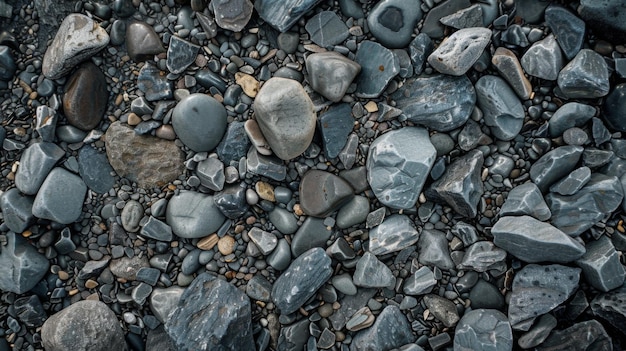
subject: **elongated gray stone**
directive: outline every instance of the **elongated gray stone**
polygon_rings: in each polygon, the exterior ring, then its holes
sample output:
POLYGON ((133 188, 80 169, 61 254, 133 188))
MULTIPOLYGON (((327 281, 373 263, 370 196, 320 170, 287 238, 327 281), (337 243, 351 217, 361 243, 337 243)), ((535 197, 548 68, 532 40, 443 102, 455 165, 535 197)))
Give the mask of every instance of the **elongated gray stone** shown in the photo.
POLYGON ((394 214, 385 219, 381 224, 370 230, 369 237, 369 251, 375 255, 382 255, 401 250, 416 243, 419 238, 419 233, 415 228, 408 216, 398 214, 394 214))
POLYGON ((334 158, 339 155, 346 144, 349 135, 352 131, 354 126, 354 120, 351 113, 351 109, 349 104, 339 104, 332 107, 318 117, 318 126, 322 136, 325 155, 327 159, 334 158))
POLYGON ((510 323, 505 315, 501 311, 490 309, 476 309, 465 313, 456 326, 454 337, 454 351, 475 350, 486 350, 503 351, 512 350, 513 346, 513 336, 510 323))
POLYGON ((480 241, 473 244, 467 249, 460 265, 462 268, 469 269, 479 272, 484 272, 490 270, 506 270, 506 251, 497 247, 491 241, 480 241))
POLYGON ((365 351, 388 350, 395 349, 409 343, 413 342, 415 338, 411 330, 409 322, 399 308, 390 304, 379 314, 373 326, 357 333, 354 337, 350 346, 350 351, 365 351))
POLYGON ((479 27, 483 25, 483 11, 481 5, 476 4, 466 8, 462 9, 452 14, 445 16, 440 19, 440 22, 445 25, 456 29, 460 29, 474 27, 479 27))
POLYGON ((542 192, 546 192, 550 186, 574 170, 583 152, 583 148, 579 146, 561 146, 545 154, 531 166, 530 172, 530 178, 538 187, 542 192))
POLYGON ((27 195, 35 195, 54 166, 65 154, 63 150, 55 144, 43 142, 44 143, 36 143, 28 147, 22 154, 20 161, 20 165, 15 176, 15 185, 21 192, 27 195))
POLYGON ((373 254, 369 252, 365 252, 364 254, 357 263, 355 271, 353 275, 353 281, 356 286, 370 288, 382 288, 387 287, 392 288, 395 284, 396 279, 390 269, 373 254))
POLYGON ((553 329, 557 326, 557 321, 555 317, 550 314, 545 314, 540 317, 536 321, 531 328, 518 339, 518 345, 525 349, 529 349, 536 346, 540 345, 550 334, 553 329))
POLYGON ((318 13, 308 20, 305 26, 306 31, 308 32, 312 41, 322 47, 328 47, 342 43, 349 35, 348 28, 341 19, 333 11, 323 11, 318 13))
POLYGON ((586 248, 586 253, 576 261, 577 265, 582 268, 584 277, 590 284, 600 291, 607 292, 618 287, 622 286, 626 277, 626 271, 621 263, 617 252, 611 241, 607 236, 603 235, 599 239, 587 243, 586 248))
POLYGON ((311 88, 322 95, 330 101, 337 102, 341 100, 352 82, 361 70, 361 66, 357 63, 336 52, 330 51, 319 53, 313 53, 306 58, 306 67, 311 88))
POLYGON ((258 175, 267 177, 277 181, 283 181, 286 177, 287 169, 282 160, 276 157, 263 155, 257 152, 254 147, 250 147, 247 154, 246 162, 247 170, 258 175))
POLYGON ((62 168, 58 167, 52 170, 47 176, 35 198, 33 206, 33 214, 37 217, 51 220, 63 224, 68 224, 77 220, 81 216, 83 202, 87 191, 87 187, 81 178, 74 174, 62 168))
POLYGON ((490 42, 492 32, 488 28, 474 27, 459 30, 451 35, 442 42, 439 46, 428 58, 428 63, 436 70, 442 73, 456 76, 460 76, 466 73, 474 64, 478 60, 485 48, 490 42))
POLYGON ((4 291, 22 294, 30 290, 41 280, 48 270, 49 264, 48 260, 38 252, 36 248, 26 241, 21 235, 10 232, 6 234, 7 242, 0 253, 0 266, 3 267, 0 271, 0 289, 4 291))
POLYGON ((592 106, 576 102, 571 102, 563 105, 553 114, 549 121, 549 130, 552 137, 560 136, 566 130, 573 127, 578 127, 582 126, 590 120, 596 113, 596 109, 592 106))
POLYGON ((529 98, 532 91, 532 86, 530 82, 526 77, 517 56, 510 50, 503 47, 498 47, 495 52, 492 58, 492 63, 505 80, 508 82, 515 92, 521 99, 525 100, 529 98))
POLYGON ((533 182, 529 182, 517 186, 510 191, 507 198, 504 203, 499 212, 500 216, 510 216, 529 215, 541 221, 545 221, 551 218, 551 213, 538 187, 533 182))
POLYGON ((571 99, 578 98, 597 98, 605 96, 609 93, 609 76, 608 67, 602 56, 594 51, 589 49, 582 49, 576 55, 559 73, 557 82, 561 92, 566 97, 571 99))
POLYGON ((35 219, 32 213, 32 208, 34 200, 33 196, 27 196, 23 194, 16 188, 12 188, 0 194, 0 210, 2 213, 4 222, 10 230, 16 233, 21 233, 34 223, 35 219))
POLYGON ((307 172, 301 180, 299 189, 300 193, 300 205, 303 212, 308 215, 316 217, 324 217, 336 210, 349 201, 354 197, 354 192, 351 186, 342 178, 331 173, 315 169, 307 172))
POLYGON ((375 42, 366 40, 359 45, 355 60, 361 67, 361 72, 356 80, 357 86, 355 93, 358 97, 365 98, 377 98, 384 90, 388 84, 394 77, 400 73, 400 65, 398 57, 390 50, 375 42))
MULTIPOLYGON (((351 200, 340 208, 337 214, 336 219, 336 223, 339 228, 344 229, 361 223, 365 221, 369 212, 370 203, 367 197, 361 196, 354 196, 351 200)), ((371 239, 371 233, 370 236, 371 239)))
POLYGON ((333 232, 331 228, 327 227, 324 223, 324 220, 320 218, 308 217, 299 228, 293 237, 291 245, 291 250, 294 256, 299 256, 312 248, 317 247, 325 248, 327 240, 330 238, 333 232))
POLYGON ((584 186, 590 180, 591 174, 591 170, 587 167, 580 167, 573 171, 564 178, 554 184, 550 187, 550 191, 562 195, 573 195, 584 186))
POLYGON ((547 339, 535 349, 539 351, 558 351, 581 350, 611 350, 614 346, 610 335, 605 329, 602 324, 595 320, 590 320, 577 323, 568 328, 561 330, 553 331, 547 339))
POLYGON ((522 127, 525 114, 520 101, 516 94, 502 78, 490 75, 485 75, 478 80, 475 86, 477 97, 477 105, 482 111, 484 116, 485 124, 490 127, 491 133, 499 139, 506 141, 513 139, 520 131, 522 127))
POLYGON ((115 178, 111 175, 113 169, 108 160, 106 154, 98 152, 96 149, 90 146, 84 146, 79 152, 78 158, 79 168, 79 174, 89 189, 101 194, 105 193, 111 189, 115 182, 115 178))
POLYGON ((553 4, 546 9, 545 14, 545 19, 546 23, 556 37, 556 39, 568 60, 571 60, 582 48, 585 37, 586 26, 584 21, 564 7, 553 4))
POLYGON ((557 80, 560 71, 563 67, 563 56, 553 34, 547 36, 543 39, 533 44, 521 58, 521 64, 525 72, 532 76, 551 81, 557 80))
POLYGON ((524 261, 532 263, 545 261, 563 263, 571 262, 583 256, 585 249, 582 245, 555 227, 547 223, 539 221, 529 216, 522 216, 518 217, 501 217, 492 228, 492 234, 494 237, 494 243, 516 257, 524 261))
POLYGON ((166 221, 176 235, 183 238, 197 238, 209 235, 214 232, 221 226, 225 219, 224 215, 220 211, 215 204, 213 196, 191 191, 181 191, 178 195, 174 195, 169 201, 166 211, 166 221))
POLYGON ((306 13, 318 4, 321 0, 262 0, 258 1, 255 1, 254 6, 260 17, 281 32, 285 32, 290 28, 306 13))
POLYGON ((415 26, 422 16, 421 6, 421 0, 385 0, 379 2, 372 8, 367 17, 367 22, 371 33, 380 43, 389 48, 401 48, 406 47, 409 43, 415 26))
POLYGON ((150 216, 148 220, 141 229, 140 232, 141 235, 149 238, 161 241, 166 241, 168 242, 173 240, 172 230, 170 226, 165 223, 154 217, 150 216))

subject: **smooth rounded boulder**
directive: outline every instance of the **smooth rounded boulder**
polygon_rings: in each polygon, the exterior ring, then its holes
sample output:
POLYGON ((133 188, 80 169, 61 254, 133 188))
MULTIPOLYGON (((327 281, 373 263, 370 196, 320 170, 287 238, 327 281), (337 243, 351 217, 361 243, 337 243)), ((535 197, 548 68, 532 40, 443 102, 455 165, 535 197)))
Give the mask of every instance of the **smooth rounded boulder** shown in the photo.
POLYGON ((188 96, 181 100, 174 109, 172 115, 172 124, 175 132, 184 145, 196 152, 212 151, 221 140, 226 130, 227 124, 227 117, 226 110, 222 104, 212 97, 204 94, 196 93, 188 96))

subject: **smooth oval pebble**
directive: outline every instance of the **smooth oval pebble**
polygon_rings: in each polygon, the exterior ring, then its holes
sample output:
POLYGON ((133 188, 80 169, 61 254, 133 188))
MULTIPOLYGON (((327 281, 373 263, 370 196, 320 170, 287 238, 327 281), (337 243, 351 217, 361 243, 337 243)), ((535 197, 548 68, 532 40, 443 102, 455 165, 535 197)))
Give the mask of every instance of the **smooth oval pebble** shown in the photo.
POLYGON ((213 98, 207 95, 196 93, 188 96, 178 103, 174 109, 172 115, 172 123, 174 130, 181 141, 188 147, 196 152, 209 151, 213 150, 218 144, 222 138, 226 130, 227 125, 226 116, 226 111, 223 105, 213 98))

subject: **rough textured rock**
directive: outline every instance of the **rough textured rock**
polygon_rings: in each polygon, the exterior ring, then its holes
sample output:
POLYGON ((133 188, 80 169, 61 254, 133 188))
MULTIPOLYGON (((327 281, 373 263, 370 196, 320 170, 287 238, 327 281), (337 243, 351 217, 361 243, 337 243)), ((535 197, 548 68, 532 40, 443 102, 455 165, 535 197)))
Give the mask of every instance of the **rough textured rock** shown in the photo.
POLYGON ((30 290, 41 280, 48 270, 49 263, 45 256, 41 255, 34 246, 29 243, 20 235, 10 232, 6 234, 7 243, 0 252, 0 264, 3 268, 0 272, 0 290, 11 292, 18 294, 22 294, 30 290))
POLYGON ((607 292, 618 287, 622 286, 626 277, 626 272, 620 261, 618 253, 609 238, 605 234, 598 239, 590 242, 586 246, 586 253, 576 261, 577 265, 582 268, 585 279, 593 286, 600 291, 607 292))
POLYGON ((548 338, 540 345, 535 349, 542 351, 599 350, 613 350, 613 344, 610 336, 599 322, 595 320, 588 320, 590 321, 579 322, 568 328, 552 332, 548 338))
POLYGON ((415 243, 419 238, 419 233, 414 227, 410 219, 406 215, 394 214, 384 220, 381 224, 370 230, 369 237, 369 251, 375 255, 382 255, 401 250, 415 243))
POLYGON ((321 11, 309 19, 306 23, 305 28, 308 33, 312 41, 322 47, 330 47, 342 43, 349 35, 348 28, 338 15, 331 11, 321 11))
POLYGON ((605 96, 609 93, 609 76, 608 67, 602 56, 594 51, 589 49, 581 49, 578 53, 559 73, 557 82, 561 92, 566 97, 571 99, 578 98, 597 98, 605 96))
POLYGON ((477 105, 482 111, 484 115, 485 124, 490 127, 492 135, 499 139, 507 141, 512 139, 517 136, 521 129, 523 124, 525 113, 520 101, 516 94, 502 78, 490 75, 485 75, 478 80, 475 86, 477 97, 477 105))
POLYGON ((65 93, 63 96, 63 110, 68 121, 72 125, 83 130, 88 131, 98 126, 103 117, 108 101, 109 94, 107 90, 107 83, 104 75, 101 70, 97 66, 90 62, 86 62, 80 66, 69 78, 65 86, 65 93))
POLYGON ((400 73, 400 65, 398 57, 390 50, 375 42, 366 40, 359 45, 355 60, 361 67, 361 72, 357 78, 357 89, 355 93, 358 97, 365 98, 376 98, 382 93, 392 79, 400 73))
POLYGON ((484 272, 490 270, 496 270, 501 271, 506 270, 506 251, 497 247, 491 241, 479 241, 468 247, 461 263, 461 268, 470 269, 479 272, 484 272))
POLYGON ((418 262, 424 265, 434 266, 444 270, 446 270, 454 268, 454 264, 450 256, 448 246, 448 242, 444 233, 434 229, 430 229, 421 231, 419 240, 417 244, 418 250, 418 262))
POLYGON ((318 126, 322 136, 325 155, 327 159, 334 158, 340 155, 340 154, 346 145, 348 137, 354 129, 354 119, 351 113, 351 109, 349 104, 344 103, 333 106, 319 116, 318 121, 318 126))
POLYGON ((179 38, 175 36, 171 36, 167 53, 167 58, 166 65, 169 71, 174 74, 179 74, 185 71, 196 59, 200 46, 179 38))
POLYGON ((304 213, 311 216, 320 217, 325 217, 342 206, 353 198, 354 194, 352 187, 342 178, 331 173, 318 170, 311 170, 302 177, 299 188, 300 192, 300 206, 304 213))
POLYGON ((533 182, 529 182, 517 186, 510 191, 507 198, 501 208, 499 214, 502 216, 510 216, 529 215, 541 221, 546 221, 551 217, 551 213, 538 187, 533 182))
POLYGON ((88 145, 81 148, 78 155, 79 173, 88 188, 97 193, 103 194, 109 191, 114 185, 115 179, 111 174, 113 170, 105 154, 98 151, 94 148, 88 145))
POLYGON ((492 32, 488 28, 475 27, 458 30, 444 40, 439 46, 428 58, 428 63, 436 70, 442 73, 456 76, 460 76, 466 73, 479 58, 483 51, 490 41, 492 32))
POLYGON ((47 176, 35 198, 33 205, 33 215, 40 218, 47 219, 63 224, 69 224, 79 219, 81 215, 84 201, 87 191, 87 187, 81 178, 63 168, 57 167, 52 170, 47 176))
POLYGON ((306 66, 308 75, 308 79, 313 90, 319 93, 329 100, 336 102, 340 101, 343 97, 349 86, 361 70, 361 66, 357 63, 336 52, 329 51, 320 53, 313 53, 306 58, 306 66))
POLYGON ((191 191, 182 191, 170 199, 166 211, 166 220, 168 225, 170 225, 174 233, 179 236, 185 238, 198 238, 206 236, 214 232, 221 226, 225 219, 223 215, 215 204, 213 196, 191 191))
POLYGON ((389 350, 397 348, 414 341, 414 337, 411 331, 410 325, 406 318, 397 306, 390 305, 385 308, 378 316, 373 326, 367 329, 361 331, 355 335, 350 346, 350 351, 368 351, 389 350))
POLYGON ((571 60, 580 50, 583 46, 585 35, 586 26, 584 21, 564 7, 556 5, 552 5, 547 8, 545 12, 545 21, 548 26, 555 35, 556 39, 568 60, 571 60))
POLYGON ((454 327, 458 322, 460 318, 453 302, 443 297, 434 294, 430 294, 425 296, 423 301, 432 314, 447 327, 454 327))
POLYGON ((626 297, 626 287, 624 285, 614 290, 606 293, 600 294, 593 299, 590 304, 591 310, 593 314, 624 333, 624 329, 626 326, 626 306, 623 302, 626 297))
POLYGON ((385 0, 377 3, 372 9, 367 17, 368 26, 373 36, 384 45, 389 48, 401 48, 406 47, 409 43, 415 26, 422 16, 422 12, 420 8, 421 0, 385 0))
POLYGON ((497 310, 487 309, 476 309, 465 313, 457 325, 454 337, 454 351, 485 350, 504 351, 513 349, 513 336, 510 324, 506 316, 501 312, 497 310))

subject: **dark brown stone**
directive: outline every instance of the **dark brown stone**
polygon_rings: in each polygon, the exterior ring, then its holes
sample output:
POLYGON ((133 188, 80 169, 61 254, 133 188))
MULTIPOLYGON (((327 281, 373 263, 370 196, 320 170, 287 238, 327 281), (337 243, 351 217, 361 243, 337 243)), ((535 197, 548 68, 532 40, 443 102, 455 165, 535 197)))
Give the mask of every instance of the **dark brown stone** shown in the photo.
POLYGON ((71 75, 65 87, 65 93, 63 97, 63 106, 66 118, 70 124, 80 129, 88 131, 96 127, 101 121, 105 111, 109 95, 105 77, 101 70, 94 64, 90 62, 85 62, 71 75))
POLYGON ((155 32, 153 27, 143 22, 134 22, 127 27, 126 34, 126 43, 128 54, 134 61, 138 62, 147 60, 158 54, 166 52, 157 33, 155 32))

